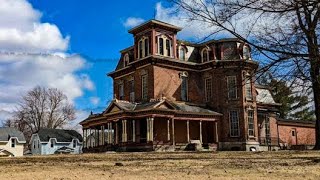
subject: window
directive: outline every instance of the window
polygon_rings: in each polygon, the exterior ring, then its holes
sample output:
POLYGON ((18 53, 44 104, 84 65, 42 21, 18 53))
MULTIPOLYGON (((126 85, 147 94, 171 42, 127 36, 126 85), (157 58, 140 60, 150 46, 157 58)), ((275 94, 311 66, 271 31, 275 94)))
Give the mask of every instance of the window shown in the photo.
POLYGON ((250 59, 251 54, 250 56, 250 50, 248 46, 244 46, 243 49, 243 59, 248 60, 246 59, 250 59))
POLYGON ((15 148, 16 143, 16 139, 11 139, 11 148, 15 148))
POLYGON ((228 98, 231 99, 236 99, 237 97, 237 91, 236 80, 236 76, 230 76, 228 77, 227 78, 227 82, 228 94, 228 98))
POLYGON ((251 80, 249 76, 247 77, 246 78, 246 82, 245 86, 246 92, 246 97, 248 100, 252 100, 252 91, 251 80))
POLYGON ((141 58, 143 57, 143 42, 141 39, 139 42, 139 52, 138 57, 141 58))
POLYGON ((149 40, 147 37, 144 41, 144 57, 148 56, 149 54, 149 40))
POLYGON ((209 60, 209 56, 207 48, 206 50, 205 48, 202 52, 202 62, 207 62, 209 60))
POLYGON ((129 83, 129 90, 130 94, 129 95, 130 97, 129 98, 130 102, 134 102, 135 100, 135 96, 134 98, 135 93, 134 88, 134 80, 130 80, 129 83))
POLYGON ((172 43, 171 38, 170 40, 167 36, 163 35, 159 35, 161 36, 158 36, 157 40, 158 46, 158 54, 160 55, 167 56, 171 57, 172 51, 172 43))
POLYGON ((124 59, 124 67, 127 67, 129 63, 129 55, 127 54, 125 54, 124 59))
POLYGON ((55 140, 53 139, 51 139, 50 142, 50 147, 53 148, 55 144, 55 140))
POLYGON ((74 138, 73 143, 73 148, 76 148, 77 144, 77 142, 74 138))
POLYGON ((265 133, 267 138, 271 137, 270 136, 270 128, 269 117, 266 115, 264 115, 264 118, 265 122, 264 120, 265 128, 265 133))
POLYGON ((182 74, 184 75, 181 75, 181 100, 184 101, 188 101, 188 78, 186 74, 182 74))
POLYGON ((149 55, 149 38, 147 37, 142 37, 139 42, 138 45, 138 58, 143 58, 149 55))
POLYGON ((160 55, 164 55, 164 42, 163 38, 159 38, 159 53, 160 55))
POLYGON ((142 88, 142 98, 143 100, 147 100, 148 96, 148 92, 147 79, 147 75, 146 74, 141 76, 141 80, 142 84, 141 82, 142 88))
POLYGON ((171 57, 169 56, 171 56, 171 50, 170 52, 171 48, 171 44, 169 39, 167 39, 166 42, 166 46, 167 56, 171 57))
POLYGON ((290 131, 292 132, 292 136, 295 136, 295 130, 290 131))
POLYGON ((232 110, 229 112, 230 128, 230 136, 233 137, 238 137, 239 135, 239 120, 238 111, 234 110, 232 110))
POLYGON ((209 102, 211 100, 212 94, 212 80, 211 78, 207 78, 206 80, 205 78, 205 96, 206 102, 209 102))
POLYGON ((181 60, 185 60, 186 56, 186 49, 184 47, 180 47, 179 54, 179 59, 181 60))
POLYGON ((124 85, 122 81, 119 85, 119 99, 122 100, 124 99, 124 85))
POLYGON ((35 140, 34 139, 33 145, 33 149, 37 148, 36 147, 36 145, 37 141, 35 140))
POLYGON ((248 110, 248 115, 247 119, 248 123, 248 135, 250 136, 254 136, 254 111, 252 110, 248 110))

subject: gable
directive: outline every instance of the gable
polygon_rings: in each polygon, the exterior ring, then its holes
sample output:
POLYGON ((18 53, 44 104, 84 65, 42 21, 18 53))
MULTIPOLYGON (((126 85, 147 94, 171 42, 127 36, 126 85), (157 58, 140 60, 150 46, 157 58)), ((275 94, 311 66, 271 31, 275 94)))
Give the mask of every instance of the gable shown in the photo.
POLYGON ((112 106, 114 107, 110 109, 109 112, 118 112, 122 110, 116 106, 112 106))
POLYGON ((167 109, 174 110, 175 108, 175 107, 171 105, 171 104, 166 101, 161 101, 161 102, 154 106, 154 108, 161 109, 167 109))

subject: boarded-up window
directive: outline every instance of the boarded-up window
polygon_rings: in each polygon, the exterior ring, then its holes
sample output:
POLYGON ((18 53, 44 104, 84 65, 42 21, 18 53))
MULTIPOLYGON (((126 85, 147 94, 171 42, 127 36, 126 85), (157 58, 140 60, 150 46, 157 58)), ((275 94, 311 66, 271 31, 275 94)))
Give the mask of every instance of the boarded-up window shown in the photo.
POLYGON ((206 80, 205 78, 205 96, 206 102, 209 102, 211 100, 212 96, 212 80, 211 78, 207 78, 206 80))
POLYGON ((181 100, 183 101, 187 101, 188 99, 188 77, 184 76, 182 76, 181 79, 182 83, 181 81, 181 100))

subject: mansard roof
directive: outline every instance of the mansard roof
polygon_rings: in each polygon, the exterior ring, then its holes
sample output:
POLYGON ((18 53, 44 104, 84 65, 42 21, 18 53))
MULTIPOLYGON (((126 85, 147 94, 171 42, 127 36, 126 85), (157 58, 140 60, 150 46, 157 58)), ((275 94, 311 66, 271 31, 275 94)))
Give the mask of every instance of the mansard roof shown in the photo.
POLYGON ((180 31, 183 29, 181 28, 176 26, 165 22, 153 19, 151 20, 150 20, 129 30, 128 32, 132 34, 134 34, 140 31, 153 26, 157 26, 168 29, 172 30, 176 32, 180 31))

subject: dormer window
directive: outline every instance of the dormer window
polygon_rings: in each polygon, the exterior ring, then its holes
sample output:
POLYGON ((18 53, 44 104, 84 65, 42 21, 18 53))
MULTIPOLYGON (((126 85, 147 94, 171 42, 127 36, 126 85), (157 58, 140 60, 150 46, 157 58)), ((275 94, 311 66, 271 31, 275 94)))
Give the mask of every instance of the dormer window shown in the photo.
POLYGON ((141 58, 147 57, 149 54, 149 38, 147 37, 142 37, 139 42, 138 45, 138 56, 139 60, 141 58))
POLYGON ((179 52, 179 59, 184 61, 186 58, 186 49, 184 47, 180 47, 179 52))
POLYGON ((15 148, 16 144, 16 139, 11 139, 11 148, 15 148))
POLYGON ((76 148, 77 144, 77 142, 74 138, 73 143, 73 148, 76 148))
POLYGON ((125 54, 124 59, 124 67, 127 67, 129 63, 129 54, 125 54))
POLYGON ((203 63, 209 61, 209 53, 207 48, 206 48, 204 49, 203 49, 201 54, 202 58, 202 61, 203 63))
POLYGON ((251 58, 250 50, 248 46, 244 46, 243 49, 243 59, 247 60, 251 58))
POLYGON ((170 40, 167 36, 161 35, 163 36, 158 36, 158 54, 163 56, 167 56, 171 57, 172 55, 172 43, 171 38, 170 40))
POLYGON ((55 140, 53 139, 51 139, 50 142, 50 147, 53 148, 55 144, 55 140))

